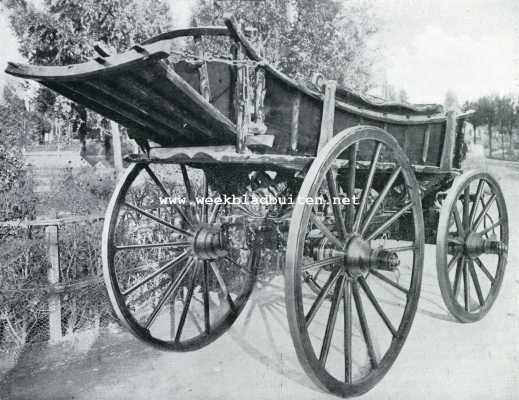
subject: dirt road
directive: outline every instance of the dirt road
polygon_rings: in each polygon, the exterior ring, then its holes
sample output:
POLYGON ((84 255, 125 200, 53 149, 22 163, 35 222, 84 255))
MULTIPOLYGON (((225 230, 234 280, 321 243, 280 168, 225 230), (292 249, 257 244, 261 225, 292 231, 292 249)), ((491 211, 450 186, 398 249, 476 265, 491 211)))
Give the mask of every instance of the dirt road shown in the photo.
MULTIPOLYGON (((212 345, 195 353, 175 354, 150 349, 125 333, 106 333, 100 336, 78 338, 76 342, 45 349, 26 351, 1 382, 0 398, 5 399, 241 399, 317 399, 334 398, 323 393, 310 382, 297 361, 289 335, 284 308, 283 282, 280 277, 270 285, 256 290, 249 305, 230 332, 212 345)), ((498 176, 504 189, 509 212, 511 237, 509 261, 501 293, 491 312, 481 321, 474 324, 459 324, 452 319, 443 305, 436 279, 434 246, 427 247, 421 300, 412 330, 401 354, 383 381, 361 399, 440 399, 444 400, 519 399, 519 235, 516 229, 519 224, 519 164, 477 159, 467 162, 467 168, 483 164, 498 176)))

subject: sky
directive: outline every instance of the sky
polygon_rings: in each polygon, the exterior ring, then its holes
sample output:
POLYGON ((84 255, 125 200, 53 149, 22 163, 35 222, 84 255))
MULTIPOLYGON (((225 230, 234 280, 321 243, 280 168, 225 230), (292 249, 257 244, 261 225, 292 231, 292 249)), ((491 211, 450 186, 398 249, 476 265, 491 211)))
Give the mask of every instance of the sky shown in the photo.
MULTIPOLYGON (((442 103, 448 90, 454 91, 461 102, 492 93, 519 93, 519 0, 370 0, 373 4, 373 10, 380 22, 379 31, 373 42, 379 50, 379 60, 376 66, 376 76, 378 81, 386 80, 398 90, 404 89, 408 94, 410 101, 419 103, 430 102, 442 103)), ((7 60, 20 61, 16 41, 9 29, 5 13, 0 8, 0 37, 2 41, 0 48, 0 69, 3 70, 7 60)), ((188 0, 169 0, 176 26, 185 26, 189 24, 191 7, 196 1, 188 0)), ((0 71, 0 86, 5 77, 0 71)))

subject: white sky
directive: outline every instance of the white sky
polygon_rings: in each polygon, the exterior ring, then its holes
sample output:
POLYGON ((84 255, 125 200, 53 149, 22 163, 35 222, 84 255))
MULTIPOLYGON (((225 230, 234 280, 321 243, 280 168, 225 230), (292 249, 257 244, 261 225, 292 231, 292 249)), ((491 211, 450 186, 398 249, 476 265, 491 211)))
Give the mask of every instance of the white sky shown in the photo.
MULTIPOLYGON (((448 89, 454 90, 460 101, 476 98, 485 94, 519 92, 519 0, 371 0, 381 21, 381 31, 376 38, 381 58, 378 65, 379 77, 383 76, 398 89, 405 89, 413 102, 442 102, 448 89)), ((5 14, 0 8, 0 37, 2 41, 0 48, 0 70, 4 70, 7 60, 20 61, 16 41, 9 29, 5 14)), ((189 25, 190 9, 195 0, 169 0, 176 26, 189 25)), ((6 75, 0 71, 0 85, 6 75)))

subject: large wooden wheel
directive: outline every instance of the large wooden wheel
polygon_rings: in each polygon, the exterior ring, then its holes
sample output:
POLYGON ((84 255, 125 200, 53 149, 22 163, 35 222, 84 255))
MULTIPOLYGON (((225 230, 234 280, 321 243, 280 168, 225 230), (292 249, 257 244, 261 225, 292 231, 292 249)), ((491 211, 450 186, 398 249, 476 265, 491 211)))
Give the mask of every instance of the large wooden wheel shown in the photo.
POLYGON ((439 221, 436 250, 438 279, 443 299, 450 313, 461 322, 473 322, 479 320, 490 310, 500 290, 507 260, 509 234, 507 210, 502 192, 496 180, 486 172, 475 170, 465 173, 456 179, 442 204, 439 221))
POLYGON ((298 358, 310 378, 322 388, 337 395, 347 397, 362 394, 374 386, 390 368, 399 353, 411 327, 418 303, 423 265, 424 235, 421 200, 417 183, 406 156, 394 138, 380 128, 359 126, 339 133, 320 151, 304 179, 293 214, 288 236, 285 273, 287 314, 291 333, 298 358), (305 203, 322 195, 328 199, 350 197, 360 192, 357 206, 333 204, 324 208, 305 203), (310 272, 314 278, 317 270, 320 276, 311 280, 307 277, 310 272))
POLYGON ((197 198, 218 196, 208 185, 204 171, 180 165, 150 165, 141 163, 130 166, 113 194, 106 215, 102 241, 104 276, 110 300, 119 319, 137 338, 163 349, 178 351, 196 350, 212 342, 229 328, 242 310, 252 290, 256 272, 256 254, 248 247, 247 234, 240 225, 232 223, 233 206, 198 204, 197 198), (179 204, 160 204, 168 198, 177 199, 179 204))

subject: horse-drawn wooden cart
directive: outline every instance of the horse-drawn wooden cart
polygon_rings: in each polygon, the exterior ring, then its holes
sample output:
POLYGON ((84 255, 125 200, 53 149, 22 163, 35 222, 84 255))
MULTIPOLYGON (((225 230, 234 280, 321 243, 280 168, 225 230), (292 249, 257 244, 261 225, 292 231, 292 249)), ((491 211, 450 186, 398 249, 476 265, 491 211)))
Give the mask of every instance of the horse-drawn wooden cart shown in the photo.
POLYGON ((108 206, 102 240, 104 275, 111 302, 120 321, 138 338, 161 349, 180 351, 196 350, 214 341, 231 326, 245 306, 258 274, 266 264, 283 266, 285 278, 286 312, 295 349, 305 371, 316 384, 334 394, 347 397, 367 392, 386 374, 398 355, 409 332, 418 305, 426 244, 436 244, 436 264, 441 293, 449 311, 461 322, 479 321, 490 309, 501 286, 507 258, 508 225, 505 201, 496 179, 484 171, 460 171, 463 122, 469 115, 444 114, 440 106, 377 102, 337 87, 333 81, 316 80, 312 88, 294 81, 265 63, 232 19, 226 19, 226 27, 200 27, 168 32, 113 57, 99 49, 100 56, 83 64, 60 67, 45 67, 8 64, 7 73, 32 79, 126 127, 146 151, 134 155, 108 206), (193 37, 192 51, 177 59, 171 43, 193 37), (228 43, 228 56, 211 54, 210 40, 228 43))

